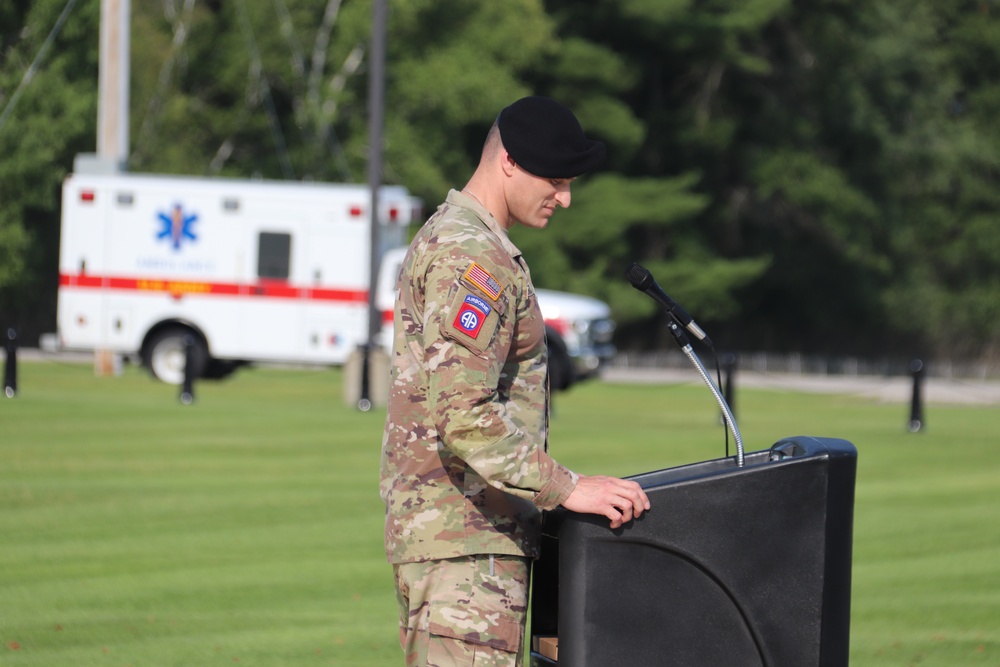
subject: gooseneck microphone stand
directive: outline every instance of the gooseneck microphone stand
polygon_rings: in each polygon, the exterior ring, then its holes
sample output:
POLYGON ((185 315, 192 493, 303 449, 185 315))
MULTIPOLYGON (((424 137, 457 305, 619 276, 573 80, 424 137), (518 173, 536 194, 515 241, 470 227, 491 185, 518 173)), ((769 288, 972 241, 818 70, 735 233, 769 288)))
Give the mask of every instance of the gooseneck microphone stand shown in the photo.
POLYGON ((744 451, 742 439, 730 409, 718 387, 714 383, 701 362, 694 352, 683 329, 686 328, 710 347, 713 347, 709 338, 694 322, 692 318, 672 299, 668 296, 656 282, 649 270, 633 261, 627 268, 625 274, 626 278, 634 288, 645 293, 660 305, 669 316, 668 327, 684 354, 688 357, 710 389, 723 412, 725 421, 733 435, 737 448, 737 467, 744 467, 744 451))
POLYGON ((694 351, 686 335, 673 316, 668 323, 668 327, 675 340, 681 348, 682 352, 687 356, 711 391, 722 411, 726 422, 734 438, 737 450, 736 462, 738 467, 744 467, 745 462, 742 438, 732 413, 721 392, 714 382, 702 363, 694 351))

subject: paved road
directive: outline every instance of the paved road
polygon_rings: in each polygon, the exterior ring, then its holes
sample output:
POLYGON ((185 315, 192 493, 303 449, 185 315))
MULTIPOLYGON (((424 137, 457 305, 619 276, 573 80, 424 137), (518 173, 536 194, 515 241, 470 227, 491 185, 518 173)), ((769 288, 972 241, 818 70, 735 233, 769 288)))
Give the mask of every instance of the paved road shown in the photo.
MULTIPOLYGON (((750 387, 825 393, 853 394, 886 403, 907 403, 912 399, 913 382, 911 377, 838 376, 786 374, 768 374, 753 372, 737 372, 735 377, 736 387, 750 387)), ((922 397, 926 404, 962 404, 985 405, 1000 404, 1000 382, 994 382, 937 378, 924 378, 922 385, 922 397)), ((609 368, 604 371, 603 380, 611 382, 648 383, 683 383, 704 384, 696 370, 638 369, 609 368)))

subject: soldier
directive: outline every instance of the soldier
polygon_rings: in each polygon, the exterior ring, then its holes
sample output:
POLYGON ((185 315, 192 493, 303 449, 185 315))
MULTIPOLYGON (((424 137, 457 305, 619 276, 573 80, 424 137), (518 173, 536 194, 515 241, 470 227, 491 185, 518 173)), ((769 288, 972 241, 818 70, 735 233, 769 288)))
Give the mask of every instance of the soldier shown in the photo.
POLYGON ((609 477, 577 475, 547 454, 549 399, 544 325, 525 260, 507 236, 513 224, 543 229, 557 207, 569 207, 571 182, 603 161, 604 144, 587 139, 571 110, 545 97, 526 97, 503 109, 488 134, 477 169, 462 191, 452 191, 410 244, 397 286, 392 377, 382 452, 380 494, 386 505, 385 546, 394 570, 400 613, 400 639, 408 665, 520 665, 527 604, 530 559, 538 557, 540 512, 562 505, 572 511, 605 515, 615 529, 650 508, 648 499, 637 483, 609 477))

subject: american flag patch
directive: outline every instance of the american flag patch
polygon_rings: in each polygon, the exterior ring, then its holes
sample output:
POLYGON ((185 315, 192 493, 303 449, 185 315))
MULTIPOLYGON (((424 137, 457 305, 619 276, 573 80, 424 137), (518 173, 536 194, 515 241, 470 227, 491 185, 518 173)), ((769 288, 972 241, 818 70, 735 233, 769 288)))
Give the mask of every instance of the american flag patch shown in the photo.
POLYGON ((480 289, 495 302, 498 299, 504 288, 496 281, 492 275, 485 270, 477 263, 473 263, 469 269, 465 272, 465 278, 480 289))

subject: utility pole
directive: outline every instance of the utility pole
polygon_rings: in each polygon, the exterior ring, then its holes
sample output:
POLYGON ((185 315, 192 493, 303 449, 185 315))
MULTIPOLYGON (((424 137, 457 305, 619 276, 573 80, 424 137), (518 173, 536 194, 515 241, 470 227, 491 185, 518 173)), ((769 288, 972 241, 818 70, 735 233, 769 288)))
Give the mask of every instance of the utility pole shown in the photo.
POLYGON ((387 17, 386 0, 374 0, 370 55, 368 104, 369 120, 369 147, 368 180, 371 193, 370 212, 370 262, 368 300, 368 338, 362 352, 360 399, 357 406, 363 411, 369 410, 373 403, 371 378, 373 369, 379 369, 380 364, 374 363, 376 348, 376 337, 382 325, 381 316, 376 304, 376 285, 378 274, 379 246, 379 190, 382 178, 382 140, 384 105, 386 21, 387 17))
MULTIPOLYGON (((130 56, 130 0, 101 0, 98 88, 97 147, 96 155, 77 155, 74 162, 74 173, 119 173, 126 169, 129 148, 130 56)), ((97 375, 108 375, 113 373, 115 354, 106 349, 94 349, 94 367, 97 375)))
POLYGON ((114 165, 116 171, 124 171, 129 151, 130 11, 130 0, 101 0, 99 83, 97 141, 97 157, 114 165))

